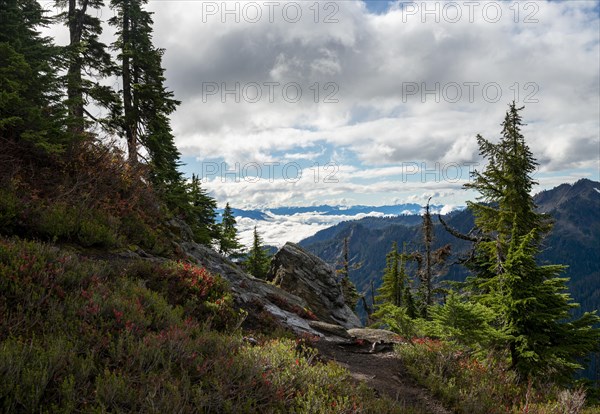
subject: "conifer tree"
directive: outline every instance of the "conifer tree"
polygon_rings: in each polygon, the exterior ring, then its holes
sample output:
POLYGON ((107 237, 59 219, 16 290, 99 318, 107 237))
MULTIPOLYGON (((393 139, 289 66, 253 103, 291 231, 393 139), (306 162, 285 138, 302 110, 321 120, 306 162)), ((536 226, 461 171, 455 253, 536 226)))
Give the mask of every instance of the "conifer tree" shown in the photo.
POLYGON ((350 272, 351 266, 354 270, 360 268, 360 263, 357 263, 352 266, 350 265, 349 248, 349 237, 345 237, 343 243, 342 258, 341 263, 341 268, 336 271, 340 276, 339 280, 341 285, 342 291, 346 305, 348 305, 353 311, 361 296, 358 292, 355 285, 350 278, 350 272))
POLYGON ((228 202, 223 212, 219 235, 219 249, 220 253, 226 255, 235 254, 242 247, 237 236, 236 221, 232 210, 228 202))
POLYGON ((149 162, 151 166, 151 180, 167 194, 172 189, 177 191, 176 197, 181 197, 181 174, 178 170, 180 155, 174 143, 174 139, 170 125, 169 117, 175 110, 179 103, 171 91, 166 90, 164 70, 162 64, 163 49, 156 48, 152 42, 152 14, 144 9, 148 0, 111 0, 111 6, 117 14, 108 22, 117 28, 117 39, 112 46, 119 52, 118 59, 121 64, 119 72, 123 85, 123 114, 121 118, 121 124, 127 141, 129 161, 132 166, 136 165, 140 156, 139 148, 143 147, 147 152, 149 162))
POLYGON ((405 255, 398 252, 398 247, 396 242, 393 242, 391 250, 388 253, 386 257, 386 268, 383 275, 382 284, 378 290, 378 294, 375 299, 377 303, 390 303, 396 306, 402 306, 405 283, 407 278, 406 276, 405 255))
POLYGON ((407 316, 413 319, 417 317, 417 307, 414 300, 409 284, 404 287, 403 296, 403 301, 407 316))
POLYGON ((447 272, 447 260, 451 252, 451 245, 447 244, 433 251, 434 231, 433 222, 431 217, 430 204, 431 197, 426 204, 423 216, 422 228, 424 253, 422 254, 418 252, 413 253, 413 258, 418 262, 419 290, 420 301, 419 302, 419 309, 421 314, 424 318, 428 318, 428 309, 435 304, 435 294, 442 290, 436 285, 436 281, 447 272))
POLYGON ((69 129, 72 135, 81 137, 89 120, 100 123, 104 128, 110 130, 116 126, 113 121, 120 110, 120 99, 117 93, 107 86, 101 85, 100 80, 117 74, 115 64, 105 45, 99 39, 102 33, 102 21, 96 16, 104 5, 103 0, 56 0, 57 6, 67 10, 58 16, 69 29, 70 41, 64 52, 67 68, 65 79, 67 94, 67 104, 69 115, 69 129), (103 108, 108 112, 103 119, 89 113, 85 107, 89 102, 103 108))
POLYGON ((258 278, 264 279, 268 271, 270 260, 263 245, 263 242, 255 225, 253 236, 253 244, 248 254, 248 257, 246 262, 246 266, 249 273, 258 278))
POLYGON ((451 251, 451 245, 447 244, 433 251, 434 231, 430 208, 430 198, 426 204, 422 218, 423 219, 421 227, 423 238, 422 250, 413 251, 410 255, 406 255, 407 259, 414 261, 417 265, 416 275, 419 282, 417 296, 413 302, 417 309, 419 314, 424 318, 429 318, 428 309, 435 304, 435 295, 441 291, 436 281, 447 272, 447 261, 451 251))
POLYGON ((183 209, 185 220, 190 226, 194 234, 195 241, 201 244, 210 245, 214 239, 218 239, 218 232, 215 220, 217 203, 201 186, 199 177, 193 174, 187 190, 187 196, 189 200, 188 205, 183 209))
POLYGON ((425 263, 421 273, 420 272, 421 282, 420 286, 424 305, 424 316, 426 316, 426 309, 433 304, 433 297, 432 292, 433 288, 432 255, 433 231, 433 224, 430 212, 430 202, 431 198, 428 199, 423 217, 423 222, 422 226, 423 234, 423 240, 425 251, 425 263))
POLYGON ((539 251, 542 238, 549 228, 544 216, 536 212, 530 191, 535 183, 531 176, 537 164, 521 132, 522 121, 519 112, 524 108, 517 108, 514 101, 510 106, 503 123, 502 137, 496 144, 477 136, 481 154, 489 161, 483 171, 474 173, 473 181, 465 187, 477 190, 480 194, 479 203, 468 203, 476 218, 476 226, 482 234, 475 246, 475 256, 468 264, 475 275, 469 279, 469 288, 475 299, 495 312, 499 329, 505 336, 502 342, 508 348, 513 369, 517 371, 523 380, 532 375, 550 374, 555 380, 566 379, 579 366, 577 359, 598 348, 600 341, 600 331, 591 327, 600 320, 595 314, 586 313, 579 320, 567 321, 569 310, 575 307, 566 291, 566 279, 557 277, 565 267, 557 265, 539 266, 535 259, 539 251))
POLYGON ((412 319, 416 318, 418 311, 411 292, 407 269, 407 261, 412 257, 405 250, 405 245, 402 253, 398 252, 397 242, 393 242, 392 247, 386 258, 386 266, 381 287, 378 290, 378 294, 375 299, 377 306, 377 310, 373 315, 373 319, 378 320, 389 320, 388 313, 392 311, 398 314, 398 311, 394 308, 402 308, 402 315, 412 319))
POLYGON ((0 26, 0 83, 2 90, 2 99, 0 99, 0 137, 6 144, 31 145, 48 153, 62 153, 69 143, 63 127, 65 116, 64 107, 60 101, 61 96, 59 79, 57 74, 58 62, 58 49, 49 38, 41 36, 39 29, 50 23, 38 1, 32 0, 0 0, 2 19, 0 26))
POLYGON ((467 301, 454 291, 450 291, 447 297, 444 305, 436 305, 430 308, 431 319, 433 323, 429 325, 431 330, 431 333, 438 337, 458 342, 471 348, 484 347, 488 346, 502 336, 489 324, 494 320, 494 314, 492 310, 480 304, 467 301))

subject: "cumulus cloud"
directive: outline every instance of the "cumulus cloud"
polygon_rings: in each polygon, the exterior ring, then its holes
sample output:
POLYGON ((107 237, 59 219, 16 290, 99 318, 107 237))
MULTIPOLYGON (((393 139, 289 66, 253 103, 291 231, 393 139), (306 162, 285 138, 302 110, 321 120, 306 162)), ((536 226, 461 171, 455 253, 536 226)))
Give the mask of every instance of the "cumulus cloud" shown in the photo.
POLYGON ((227 1, 151 1, 148 7, 155 12, 155 44, 166 49, 164 60, 168 85, 183 103, 172 118, 177 144, 184 157, 201 160, 219 158, 230 164, 312 159, 327 156, 341 166, 336 185, 318 185, 307 178, 297 182, 222 183, 219 179, 206 184, 219 200, 234 200, 238 205, 311 204, 318 200, 383 200, 436 191, 447 194, 447 203, 462 204, 456 194, 463 181, 433 180, 403 180, 408 163, 442 164, 480 162, 475 137, 478 132, 490 139, 498 138, 506 106, 513 99, 526 106, 524 133, 544 173, 599 170, 598 147, 600 140, 600 61, 598 1, 481 2, 471 11, 466 2, 452 2, 460 7, 460 17, 444 2, 389 2, 390 8, 377 7, 377 13, 363 1, 305 2, 287 0, 277 2, 227 1), (325 146, 334 150, 324 154, 325 146))
POLYGON ((533 120, 526 132, 534 151, 539 154, 545 168, 552 170, 594 165, 598 155, 590 150, 598 138, 598 16, 593 12, 594 2, 536 2, 536 10, 521 9, 516 23, 511 3, 497 3, 484 14, 485 1, 474 12, 470 22, 467 9, 461 2, 462 16, 456 23, 435 14, 424 16, 399 2, 385 13, 372 14, 362 1, 336 2, 335 22, 324 23, 325 9, 316 24, 310 2, 295 2, 301 6, 303 18, 294 24, 282 17, 279 6, 270 22, 262 5, 263 16, 256 24, 241 16, 237 23, 231 15, 206 15, 204 2, 154 2, 157 42, 167 49, 165 61, 169 83, 184 103, 176 115, 174 125, 182 152, 202 156, 223 156, 229 160, 252 159, 276 150, 288 149, 298 142, 311 143, 323 140, 334 145, 349 147, 365 165, 385 164, 416 160, 435 161, 475 160, 478 154, 473 135, 480 132, 489 137, 498 136, 500 121, 508 101, 539 100, 527 104, 526 118, 533 120), (299 84, 304 97, 297 104, 285 101, 280 85, 274 89, 274 102, 266 100, 266 82, 299 84), (243 88, 236 103, 234 93, 221 97, 224 88, 235 89, 235 84, 245 85, 252 82, 262 86, 263 98, 254 104, 244 100, 243 88), (203 86, 208 82, 219 84, 219 94, 203 97, 203 86), (496 6, 501 7, 502 19, 491 23, 496 6), (327 93, 333 93, 336 103, 323 103, 327 93), (458 103, 447 102, 458 93, 464 95, 458 103), (328 81, 340 88, 323 89, 328 81), (425 92, 439 88, 437 95, 425 92), (495 103, 497 91, 503 94, 495 103), (527 17, 538 22, 525 23, 527 17), (318 89, 318 103, 313 102, 318 89))

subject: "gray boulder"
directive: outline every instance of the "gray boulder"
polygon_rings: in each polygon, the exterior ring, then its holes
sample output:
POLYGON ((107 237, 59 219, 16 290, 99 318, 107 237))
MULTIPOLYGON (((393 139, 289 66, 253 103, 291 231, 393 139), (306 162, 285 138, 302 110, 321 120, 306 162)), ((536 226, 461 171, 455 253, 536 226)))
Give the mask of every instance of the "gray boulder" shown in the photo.
POLYGON ((327 335, 347 339, 351 339, 353 338, 346 329, 339 325, 331 324, 319 321, 309 321, 309 326, 314 329, 327 335))
POLYGON ((255 313, 257 305, 280 324, 298 334, 308 334, 323 337, 321 333, 310 327, 307 320, 303 318, 305 310, 308 306, 307 302, 303 299, 287 292, 263 280, 254 277, 246 273, 229 260, 210 248, 193 242, 183 242, 178 246, 190 260, 201 265, 214 274, 218 274, 229 282, 236 305, 255 313))
POLYGON ((403 339, 397 334, 388 330, 378 329, 362 328, 357 329, 351 329, 347 331, 350 336, 356 339, 367 341, 371 343, 386 343, 399 344, 404 343, 403 339))
POLYGON ((361 323, 356 314, 345 304, 341 286, 337 281, 333 268, 316 256, 306 251, 296 244, 288 242, 273 257, 267 278, 277 286, 286 291, 305 300, 309 308, 320 321, 341 326, 346 329, 361 327, 361 323))

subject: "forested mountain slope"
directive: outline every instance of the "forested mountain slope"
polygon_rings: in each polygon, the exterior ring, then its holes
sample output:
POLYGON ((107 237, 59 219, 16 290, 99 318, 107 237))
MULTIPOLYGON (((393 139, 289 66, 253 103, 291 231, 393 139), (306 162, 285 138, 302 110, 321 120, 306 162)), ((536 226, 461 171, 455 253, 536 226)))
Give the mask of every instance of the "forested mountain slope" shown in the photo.
MULTIPOLYGON (((574 299, 582 305, 579 311, 598 309, 600 305, 600 183, 583 179, 571 185, 564 184, 536 195, 535 200, 540 212, 548 213, 554 221, 554 228, 545 241, 545 248, 539 258, 540 262, 569 265, 564 277, 570 277, 569 288, 574 299)), ((421 220, 414 216, 400 216, 381 218, 370 217, 360 220, 343 222, 302 241, 301 245, 331 264, 335 264, 339 261, 344 238, 349 236, 349 247, 352 262, 362 264, 349 275, 360 291, 365 292, 370 289, 372 279, 376 288, 380 285, 385 263, 385 257, 394 240, 400 247, 405 243, 408 251, 420 248, 422 236, 420 228, 421 220)), ((455 238, 446 231, 436 218, 434 248, 451 243, 453 253, 447 273, 442 279, 462 280, 466 275, 465 268, 456 262, 469 251, 469 243, 455 238)), ((473 227, 473 218, 469 210, 452 213, 445 217, 447 224, 460 231, 467 232, 473 227)))

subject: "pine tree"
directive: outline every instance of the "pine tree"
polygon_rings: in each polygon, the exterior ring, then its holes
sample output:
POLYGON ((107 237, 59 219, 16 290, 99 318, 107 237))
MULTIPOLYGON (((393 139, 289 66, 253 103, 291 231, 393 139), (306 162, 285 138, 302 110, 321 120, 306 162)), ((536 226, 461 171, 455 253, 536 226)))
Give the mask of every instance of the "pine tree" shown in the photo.
POLYGON ((516 216, 516 228, 518 236, 524 236, 536 228, 536 239, 541 238, 544 233, 550 229, 546 216, 535 211, 535 207, 531 193, 533 186, 538 184, 530 175, 539 167, 521 133, 522 119, 519 113, 523 108, 517 108, 514 102, 510 105, 503 123, 502 136, 499 143, 495 144, 478 135, 477 137, 480 153, 488 162, 484 172, 474 171, 472 183, 465 184, 465 188, 478 190, 480 203, 468 202, 469 207, 475 214, 477 227, 485 232, 497 232, 502 242, 507 241, 512 234, 514 221, 516 216))
POLYGON ((423 240, 425 251, 425 264, 421 273, 420 271, 421 281, 420 285, 424 306, 424 316, 427 316, 426 313, 427 308, 433 304, 433 298, 432 294, 433 286, 432 257, 433 229, 433 224, 430 212, 430 202, 431 198, 428 199, 423 217, 423 222, 422 226, 423 234, 423 240))
POLYGON ((418 310, 412 295, 410 287, 410 282, 407 271, 407 262, 412 256, 406 253, 405 245, 402 253, 398 252, 397 242, 393 242, 392 247, 386 258, 386 267, 383 278, 382 284, 378 290, 378 294, 375 299, 377 309, 373 314, 373 320, 383 321, 389 319, 388 313, 392 312, 399 315, 397 308, 402 308, 402 315, 412 319, 417 318, 418 310))
POLYGON ((35 149, 48 153, 62 153, 68 145, 69 141, 64 129, 65 118, 64 107, 61 102, 61 96, 59 78, 57 74, 58 62, 58 49, 49 38, 40 36, 39 29, 50 23, 38 1, 32 0, 0 0, 0 10, 2 14, 2 23, 0 27, 0 83, 2 91, 0 102, 0 138, 4 141, 3 145, 33 145, 35 149))
POLYGON ((386 256, 386 266, 382 280, 382 284, 378 290, 377 289, 378 294, 375 299, 377 303, 381 304, 386 303, 390 303, 396 306, 402 306, 405 283, 407 279, 406 270, 405 255, 398 252, 398 247, 396 242, 393 242, 392 247, 386 256))
POLYGON ((581 367, 576 359, 582 357, 599 348, 600 330, 591 328, 600 320, 595 314, 586 313, 579 319, 567 323, 570 310, 579 306, 572 302, 566 286, 568 279, 558 277, 567 266, 555 265, 538 266, 534 258, 540 251, 535 242, 536 232, 535 228, 526 236, 519 236, 516 224, 502 274, 504 295, 500 297, 496 306, 503 318, 503 332, 510 336, 509 346, 513 367, 523 375, 552 373, 557 379, 569 379, 573 371, 581 367))
POLYGON ((431 334, 448 340, 452 340, 467 346, 472 349, 492 344, 494 340, 501 338, 501 334, 490 325, 495 318, 494 313, 488 308, 480 304, 467 301, 454 291, 450 291, 444 305, 435 305, 430 310, 432 322, 430 325, 431 334))
POLYGON ((451 252, 451 245, 447 244, 433 251, 434 231, 433 222, 431 216, 430 205, 431 197, 426 204, 421 228, 423 235, 423 243, 424 253, 417 252, 413 253, 412 258, 418 262, 418 269, 417 274, 419 278, 419 302, 418 307, 422 317, 428 318, 428 309, 435 304, 436 296, 441 290, 436 282, 447 272, 447 260, 451 252))
POLYGON ((253 244, 248 254, 246 266, 249 273, 258 278, 264 279, 268 271, 270 260, 263 245, 263 242, 255 225, 253 236, 253 244))
POLYGON ((69 29, 70 41, 64 52, 67 68, 65 79, 67 94, 67 104, 69 112, 69 129, 75 140, 81 138, 88 122, 92 120, 101 124, 105 129, 112 130, 115 126, 114 119, 120 110, 120 99, 117 93, 107 86, 100 84, 101 80, 116 74, 116 67, 106 45, 99 40, 102 33, 102 21, 93 15, 99 13, 104 4, 103 0, 56 0, 57 6, 67 10, 58 16, 69 29), (108 111, 105 118, 98 117, 91 114, 85 109, 86 103, 92 103, 108 111))
POLYGON ((349 250, 349 237, 345 237, 343 243, 341 268, 336 271, 340 275, 340 283, 345 302, 353 311, 361 296, 357 290, 355 285, 350 278, 350 268, 357 269, 361 266, 358 264, 350 265, 349 250))
POLYGON ((220 253, 226 255, 235 254, 242 247, 237 236, 236 221, 229 203, 227 203, 223 212, 222 221, 220 226, 219 239, 219 249, 220 253))
POLYGON ((218 239, 218 232, 215 220, 217 203, 201 186, 200 180, 197 176, 193 174, 187 190, 188 204, 183 210, 184 216, 186 221, 190 226, 193 232, 195 241, 201 244, 210 245, 214 239, 218 239))
POLYGON ((575 307, 566 291, 566 279, 557 277, 565 267, 557 265, 539 266, 535 259, 539 252, 542 237, 550 228, 544 216, 536 212, 534 202, 530 192, 535 182, 530 175, 534 171, 537 164, 520 131, 522 124, 518 108, 513 101, 503 123, 502 137, 497 145, 477 136, 480 152, 489 162, 482 172, 475 172, 473 182, 465 186, 480 192, 479 203, 468 203, 476 218, 476 226, 482 234, 475 246, 475 256, 468 264, 475 274, 469 281, 469 289, 476 300, 494 311, 498 318, 498 327, 505 336, 503 342, 509 351, 512 367, 519 373, 521 380, 533 375, 549 374, 557 380, 566 378, 579 366, 577 359, 598 348, 600 341, 600 331, 591 327, 600 320, 595 314, 586 313, 579 319, 568 322, 569 310, 575 307))
POLYGON ((404 287, 403 296, 403 301, 407 316, 413 319, 417 317, 418 311, 409 285, 408 284, 404 287))
POLYGON ((169 198, 171 188, 177 191, 172 201, 174 205, 181 197, 181 174, 178 170, 180 155, 175 145, 169 118, 179 104, 172 93, 166 89, 164 71, 162 64, 163 49, 156 48, 152 43, 152 14, 143 9, 148 0, 111 0, 111 6, 116 12, 116 16, 110 19, 110 23, 117 28, 117 40, 112 46, 119 51, 118 60, 122 63, 119 71, 123 84, 123 114, 121 121, 128 147, 129 162, 133 167, 138 163, 139 147, 143 147, 147 152, 151 169, 151 178, 154 184, 165 193, 165 198, 169 198))

